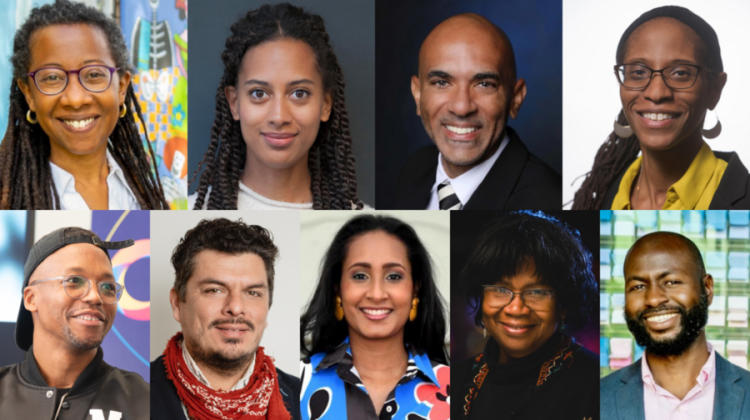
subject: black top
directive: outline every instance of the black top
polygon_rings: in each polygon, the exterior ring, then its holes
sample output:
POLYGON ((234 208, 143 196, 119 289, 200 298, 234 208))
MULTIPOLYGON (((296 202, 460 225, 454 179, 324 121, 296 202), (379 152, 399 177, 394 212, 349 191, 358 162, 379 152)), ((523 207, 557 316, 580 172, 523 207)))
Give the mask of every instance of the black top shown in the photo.
MULTIPOLYGON (((508 143, 489 172, 468 201, 464 203, 463 210, 560 210, 562 206, 562 180, 559 174, 537 157, 530 153, 512 128, 507 127, 508 143)), ((430 192, 435 182, 439 151, 435 145, 420 149, 409 158, 401 173, 396 189, 395 209, 426 209, 430 200, 430 192)))

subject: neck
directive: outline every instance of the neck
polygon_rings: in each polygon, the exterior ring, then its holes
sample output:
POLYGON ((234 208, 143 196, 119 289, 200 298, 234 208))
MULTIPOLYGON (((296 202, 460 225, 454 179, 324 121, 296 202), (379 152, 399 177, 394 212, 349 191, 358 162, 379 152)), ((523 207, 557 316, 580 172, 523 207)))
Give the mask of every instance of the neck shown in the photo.
POLYGON ((370 339, 354 334, 350 334, 350 343, 354 366, 360 374, 371 376, 375 374, 381 374, 388 376, 395 372, 405 373, 409 357, 404 344, 402 330, 401 334, 384 339, 370 339))
POLYGON ((106 156, 107 146, 107 141, 100 148, 89 154, 83 155, 76 155, 62 148, 53 146, 51 148, 49 161, 53 163, 73 176, 77 186, 83 186, 96 185, 102 183, 106 184, 106 179, 109 173, 109 169, 106 156))
POLYGON ((218 370, 194 358, 192 353, 188 350, 188 351, 204 377, 208 383, 210 388, 214 390, 221 390, 228 391, 234 387, 237 383, 245 374, 255 358, 255 354, 254 353, 248 362, 239 369, 235 371, 230 371, 218 370))
POLYGON ((308 157, 307 153, 291 166, 283 168, 272 168, 264 165, 259 161, 248 150, 243 171, 241 175, 241 182, 254 191, 269 199, 291 203, 308 203, 313 201, 311 189, 311 180, 308 168, 308 157))
POLYGON ((707 361, 710 355, 707 350, 707 342, 704 330, 687 350, 680 355, 676 356, 660 356, 651 354, 646 351, 646 357, 655 382, 660 386, 679 398, 682 399, 694 385, 701 370, 707 361))
POLYGON ((34 350, 45 349, 41 351, 33 351, 32 357, 35 359, 41 375, 46 382, 48 386, 62 389, 71 388, 84 369, 92 362, 97 353, 97 348, 89 350, 83 350, 67 344, 61 345, 58 343, 53 343, 49 336, 44 337, 39 334, 34 334, 34 350))

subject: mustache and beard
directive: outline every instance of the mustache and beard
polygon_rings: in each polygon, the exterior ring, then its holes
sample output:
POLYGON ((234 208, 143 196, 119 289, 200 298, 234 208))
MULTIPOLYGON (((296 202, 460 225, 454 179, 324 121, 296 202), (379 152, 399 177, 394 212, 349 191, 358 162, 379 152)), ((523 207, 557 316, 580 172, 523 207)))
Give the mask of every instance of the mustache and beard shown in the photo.
MULTIPOLYGON (((233 346, 228 352, 224 352, 202 347, 199 342, 195 342, 189 337, 185 335, 185 343, 189 351, 192 358, 198 363, 208 366, 221 375, 229 376, 233 375, 246 368, 253 358, 257 349, 256 347, 248 351, 242 352, 240 346, 233 346)), ((248 327, 251 331, 255 332, 255 327, 252 322, 243 318, 229 320, 216 320, 210 323, 208 329, 223 325, 236 325, 243 324, 248 327)), ((242 340, 233 338, 224 338, 223 342, 227 344, 231 344, 235 345, 240 344, 242 340)))
POLYGON ((704 287, 698 303, 688 310, 681 306, 672 306, 664 305, 651 309, 639 312, 635 317, 629 317, 625 313, 625 319, 628 327, 638 344, 643 347, 651 354, 659 356, 678 356, 685 352, 696 340, 707 323, 708 317, 708 301, 706 292, 704 287), (678 311, 681 319, 680 330, 676 336, 672 338, 657 340, 646 330, 644 316, 669 310, 678 311))
MULTIPOLYGON (((105 321, 105 327, 102 335, 88 339, 81 338, 74 334, 68 323, 63 326, 62 332, 67 341, 76 348, 83 350, 91 350, 99 347, 109 330, 107 323, 108 318, 106 316, 103 312, 94 307, 82 308, 89 311, 98 312, 105 321)), ((66 317, 70 319, 74 313, 80 312, 82 309, 75 309, 70 311, 69 311, 66 317)))

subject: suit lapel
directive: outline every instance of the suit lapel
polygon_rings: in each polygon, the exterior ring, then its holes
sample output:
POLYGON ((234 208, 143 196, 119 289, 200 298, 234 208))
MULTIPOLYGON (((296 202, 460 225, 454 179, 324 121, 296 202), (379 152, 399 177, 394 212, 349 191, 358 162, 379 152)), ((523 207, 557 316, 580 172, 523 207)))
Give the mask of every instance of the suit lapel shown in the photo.
POLYGON ((716 354, 716 369, 713 420, 738 420, 742 417, 740 409, 743 405, 746 393, 745 389, 735 384, 741 377, 734 371, 735 367, 717 353, 716 354))
POLYGON ((718 152, 714 152, 715 156, 720 159, 726 161, 728 165, 710 204, 708 209, 732 209, 735 203, 745 197, 747 189, 748 177, 748 170, 743 166, 736 153, 718 152))
POLYGON ((644 395, 643 396, 644 389, 641 374, 641 359, 624 369, 626 370, 620 380, 623 382, 623 386, 616 392, 616 407, 619 420, 645 420, 644 395))

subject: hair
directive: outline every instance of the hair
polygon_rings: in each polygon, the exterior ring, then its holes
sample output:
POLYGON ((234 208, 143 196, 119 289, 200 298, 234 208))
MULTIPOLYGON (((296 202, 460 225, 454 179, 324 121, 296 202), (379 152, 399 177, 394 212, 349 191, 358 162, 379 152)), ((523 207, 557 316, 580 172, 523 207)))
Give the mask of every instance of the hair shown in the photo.
POLYGON ((653 240, 657 241, 667 239, 675 240, 683 245, 695 267, 695 276, 697 280, 701 285, 702 289, 704 288, 702 280, 706 273, 704 262, 700 251, 693 241, 683 235, 677 233, 664 231, 659 231, 647 234, 639 238, 629 249, 625 259, 626 262, 630 256, 630 252, 638 246, 645 246, 644 244, 653 240))
MULTIPOLYGON (((634 134, 626 138, 621 138, 613 131, 597 151, 592 169, 587 173, 579 190, 575 193, 572 210, 600 210, 607 190, 627 167, 635 160, 641 150, 638 138, 634 134)), ((705 41, 691 28, 691 37, 695 43, 698 54, 706 64, 707 68, 711 70, 708 74, 711 79, 722 71, 721 58, 709 52, 705 41)), ((624 41, 619 44, 616 54, 616 63, 623 63, 625 54, 629 47, 633 36, 632 32, 624 41)), ((617 118, 616 123, 624 126, 629 124, 622 109, 617 118)), ((666 16, 661 16, 653 19, 673 19, 681 23, 680 20, 666 16)))
POLYGON ((210 250, 235 256, 248 253, 255 254, 263 260, 266 272, 268 285, 269 307, 272 303, 275 271, 274 266, 278 253, 278 247, 274 244, 272 234, 266 229, 257 225, 246 225, 241 218, 236 221, 232 221, 224 218, 212 219, 203 219, 193 228, 188 230, 172 253, 171 262, 175 271, 174 289, 178 292, 180 300, 184 302, 186 294, 187 284, 194 272, 196 255, 202 251, 210 250))
POLYGON ((236 86, 243 58, 248 50, 262 43, 280 39, 292 39, 306 42, 315 53, 317 66, 322 76, 325 90, 332 98, 332 110, 329 120, 321 124, 317 136, 308 154, 308 167, 310 174, 314 209, 362 209, 363 203, 357 196, 357 187, 348 116, 345 106, 344 92, 345 86, 343 74, 329 41, 322 17, 286 3, 275 5, 266 5, 249 12, 231 26, 232 35, 227 39, 222 57, 224 65, 224 72, 215 96, 216 108, 209 146, 191 181, 195 179, 202 165, 206 165, 196 190, 197 197, 194 209, 202 209, 208 194, 207 209, 238 209, 239 177, 246 163, 246 145, 242 136, 239 122, 233 119, 223 90, 229 86, 236 86))
POLYGON ((592 270, 592 255, 582 242, 579 232, 556 219, 541 212, 515 212, 507 214, 485 226, 460 275, 462 292, 469 303, 477 326, 482 326, 482 314, 483 285, 495 283, 503 279, 509 279, 523 272, 533 263, 536 268, 535 275, 542 281, 554 287, 558 308, 566 311, 565 321, 567 328, 574 330, 582 328, 594 310, 598 286, 592 270))
MULTIPOLYGON (((28 84, 31 59, 30 39, 35 32, 43 28, 54 25, 86 24, 99 29, 108 42, 110 52, 118 68, 120 77, 130 70, 129 55, 121 29, 116 23, 95 9, 65 0, 57 0, 54 4, 34 8, 28 18, 15 35, 12 55, 13 77, 10 88, 10 104, 7 130, 0 146, 0 209, 60 209, 60 198, 52 178, 49 162, 50 152, 50 140, 39 124, 30 124, 26 119, 26 114, 30 110, 17 81, 28 84)), ((128 185, 142 209, 169 209, 156 167, 156 159, 153 148, 147 139, 148 155, 145 150, 135 122, 134 109, 148 137, 140 107, 131 84, 128 88, 124 104, 127 109, 126 115, 118 119, 116 127, 109 138, 108 150, 122 169, 128 185)))
POLYGON ((368 214, 355 217, 346 222, 335 236, 322 261, 320 276, 315 290, 300 320, 300 351, 306 356, 331 351, 341 344, 350 333, 347 320, 337 321, 334 314, 335 300, 340 288, 343 270, 343 263, 347 256, 350 244, 357 238, 367 233, 381 231, 396 237, 405 245, 412 270, 411 274, 419 303, 416 319, 405 326, 404 338, 407 343, 420 354, 426 353, 430 359, 448 365, 448 361, 444 347, 446 328, 444 305, 441 295, 435 284, 432 261, 427 250, 412 227, 399 219, 386 216, 368 214), (309 333, 311 341, 310 347, 305 342, 305 338, 309 333))

